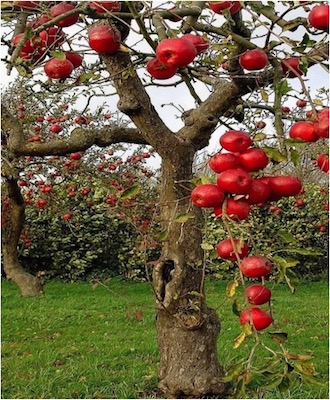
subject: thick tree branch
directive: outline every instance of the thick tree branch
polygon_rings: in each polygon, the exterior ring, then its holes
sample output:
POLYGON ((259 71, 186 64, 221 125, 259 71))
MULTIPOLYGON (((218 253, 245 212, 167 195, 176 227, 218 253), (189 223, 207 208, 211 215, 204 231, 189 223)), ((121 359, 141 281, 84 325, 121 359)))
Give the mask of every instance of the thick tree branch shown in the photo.
POLYGON ((129 116, 139 130, 146 141, 155 148, 158 153, 163 157, 169 158, 173 157, 173 150, 180 145, 180 141, 165 124, 160 117, 152 104, 150 99, 140 79, 133 68, 131 60, 128 53, 118 53, 107 56, 102 56, 114 85, 119 98, 118 109, 128 116, 129 116), (120 72, 126 70, 130 71, 130 77, 125 77, 120 72))
POLYGON ((196 149, 201 149, 207 145, 211 134, 212 134, 218 123, 218 119, 232 104, 241 94, 240 88, 231 81, 221 80, 217 83, 215 91, 210 95, 208 99, 203 102, 201 106, 191 111, 185 121, 185 126, 178 133, 179 137, 185 140, 191 141, 196 149))
POLYGON ((18 120, 11 115, 7 108, 2 103, 2 113, 1 118, 2 128, 4 132, 8 137, 8 148, 16 155, 44 156, 51 155, 65 155, 72 152, 86 150, 93 145, 101 147, 105 147, 115 143, 121 143, 148 144, 141 134, 138 129, 115 126, 110 126, 99 129, 92 128, 88 129, 77 128, 73 130, 68 138, 54 140, 46 142, 26 142, 24 135, 24 131, 18 120))

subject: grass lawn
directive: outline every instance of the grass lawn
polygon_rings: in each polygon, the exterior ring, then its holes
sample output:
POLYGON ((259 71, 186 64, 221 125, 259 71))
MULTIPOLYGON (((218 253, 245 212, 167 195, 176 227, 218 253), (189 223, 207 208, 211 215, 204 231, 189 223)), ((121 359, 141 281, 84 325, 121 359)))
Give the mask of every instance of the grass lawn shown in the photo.
MULTIPOLYGON (((90 284, 67 284, 55 282, 47 284, 45 297, 21 299, 15 286, 9 282, 2 283, 2 398, 145 398, 157 384, 157 366, 158 358, 155 334, 155 317, 152 290, 147 284, 122 282, 118 280, 112 280, 107 285, 112 291, 100 286, 93 290, 90 284)), ((301 283, 293 296, 286 286, 278 286, 273 290, 274 306, 274 316, 279 328, 290 334, 286 346, 292 353, 307 354, 310 350, 315 356, 314 365, 323 378, 328 380, 328 282, 323 282, 301 283)), ((233 350, 234 339, 240 331, 236 316, 232 313, 230 303, 226 303, 218 310, 222 321, 222 329, 219 341, 219 355, 221 364, 225 366, 249 354, 250 341, 243 343, 239 349, 233 350)), ((328 398, 328 390, 298 383, 286 393, 271 391, 264 397, 271 398, 328 398)), ((226 282, 207 282, 207 292, 210 305, 215 306, 223 301, 226 282)), ((256 353, 262 363, 263 353, 256 353)))

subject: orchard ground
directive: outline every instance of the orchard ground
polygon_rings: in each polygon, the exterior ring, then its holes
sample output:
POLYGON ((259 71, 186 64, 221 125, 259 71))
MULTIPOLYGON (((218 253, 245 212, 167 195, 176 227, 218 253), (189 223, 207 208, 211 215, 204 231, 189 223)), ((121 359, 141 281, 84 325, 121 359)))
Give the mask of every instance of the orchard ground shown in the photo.
MULTIPOLYGON (((104 286, 85 283, 66 284, 53 281, 47 285, 45 295, 40 298, 21 298, 12 282, 3 281, 2 288, 3 312, 2 317, 2 398, 162 398, 156 389, 158 355, 155 336, 155 314, 152 289, 148 284, 127 282, 115 278, 104 286)), ((293 296, 285 284, 274 287, 274 313, 279 329, 288 333, 288 341, 284 345, 290 352, 315 356, 312 362, 324 382, 328 381, 328 349, 328 281, 302 282, 293 296)), ((253 340, 246 340, 238 349, 233 350, 234 341, 240 331, 236 316, 232 312, 230 302, 225 302, 218 311, 223 321, 219 344, 219 354, 222 365, 228 366, 247 356, 253 340)), ((289 390, 281 393, 277 390, 266 390, 262 398, 329 398, 327 389, 307 385, 296 380, 289 390)), ((210 305, 215 308, 224 301, 226 281, 207 281, 207 292, 210 305)), ((257 364, 266 365, 268 353, 258 349, 257 364)), ((265 343, 277 350, 275 345, 265 332, 265 343)))

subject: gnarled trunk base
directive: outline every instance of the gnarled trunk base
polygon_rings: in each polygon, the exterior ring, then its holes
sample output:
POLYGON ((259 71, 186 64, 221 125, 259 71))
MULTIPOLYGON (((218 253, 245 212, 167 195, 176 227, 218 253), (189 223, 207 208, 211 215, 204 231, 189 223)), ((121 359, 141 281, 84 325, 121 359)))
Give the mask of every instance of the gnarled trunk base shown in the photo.
POLYGON ((38 296, 43 294, 43 276, 34 276, 25 271, 20 264, 17 258, 17 250, 13 248, 10 249, 8 245, 4 244, 3 247, 3 258, 4 270, 6 274, 7 279, 12 280, 19 288, 21 295, 25 297, 32 296, 38 296))
POLYGON ((160 381, 158 386, 166 395, 177 398, 199 398, 208 394, 219 395, 224 392, 224 385, 221 381, 223 373, 217 358, 217 340, 220 329, 220 322, 216 314, 211 315, 200 327, 192 329, 188 329, 183 326, 178 319, 162 310, 158 312, 157 325, 157 337, 161 358, 159 368, 159 375, 160 381))

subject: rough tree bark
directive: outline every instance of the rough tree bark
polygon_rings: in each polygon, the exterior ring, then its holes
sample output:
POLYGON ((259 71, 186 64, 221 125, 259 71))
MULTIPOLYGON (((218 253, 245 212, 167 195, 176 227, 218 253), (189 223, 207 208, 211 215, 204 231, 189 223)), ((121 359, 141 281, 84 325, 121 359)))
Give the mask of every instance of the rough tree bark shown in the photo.
POLYGON ((221 381, 223 371, 219 364, 217 353, 217 341, 220 331, 220 321, 217 315, 206 305, 203 281, 203 251, 201 247, 203 222, 200 210, 191 205, 190 198, 191 188, 188 181, 192 178, 192 164, 194 151, 187 147, 177 150, 180 159, 174 160, 163 159, 162 168, 162 191, 160 203, 163 226, 168 228, 168 237, 163 250, 162 256, 154 270, 153 279, 155 288, 157 309, 157 336, 160 353, 159 378, 159 386, 165 394, 179 398, 183 397, 198 398, 207 394, 221 394, 224 390, 224 385, 221 381), (177 215, 191 213, 195 217, 184 223, 175 222, 177 215))
POLYGON ((33 276, 24 270, 19 261, 17 248, 20 235, 24 224, 25 210, 24 201, 17 183, 17 179, 11 176, 7 176, 5 179, 7 194, 10 201, 10 210, 7 214, 8 218, 4 227, 2 230, 2 240, 3 264, 7 279, 11 279, 19 288, 22 296, 37 296, 43 294, 42 285, 42 276, 33 276))
MULTIPOLYGON (((206 304, 203 283, 204 279, 202 267, 203 258, 202 241, 202 220, 200 210, 193 206, 190 201, 191 186, 188 181, 192 178, 192 164, 197 147, 188 134, 206 133, 210 134, 217 124, 217 116, 207 114, 195 121, 195 129, 190 124, 186 135, 175 134, 168 129, 154 108, 138 76, 134 73, 127 79, 123 79, 122 72, 130 66, 131 60, 126 53, 103 57, 119 98, 118 108, 131 118, 147 142, 154 147, 162 159, 162 186, 160 202, 162 225, 168 229, 168 236, 164 245, 162 256, 155 268, 153 278, 156 296, 157 316, 157 334, 161 361, 159 367, 159 386, 166 395, 173 397, 200 397, 207 394, 221 394, 224 390, 224 384, 220 381, 223 374, 217 355, 217 341, 220 330, 220 322, 218 317, 206 304), (175 222, 176 215, 187 213, 188 209, 195 216, 184 223, 175 222)), ((228 107, 228 103, 221 106, 220 110, 228 107)))

